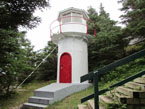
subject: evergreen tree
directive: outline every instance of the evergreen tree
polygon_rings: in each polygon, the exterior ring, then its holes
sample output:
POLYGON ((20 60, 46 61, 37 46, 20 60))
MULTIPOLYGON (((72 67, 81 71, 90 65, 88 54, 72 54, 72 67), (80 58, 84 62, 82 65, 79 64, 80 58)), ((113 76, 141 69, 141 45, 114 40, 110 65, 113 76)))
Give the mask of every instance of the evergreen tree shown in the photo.
POLYGON ((105 13, 107 12, 105 11, 103 6, 101 2, 100 7, 100 11, 99 9, 100 13, 99 11, 99 16, 103 16, 105 18, 109 19, 109 13, 105 13))
POLYGON ((122 3, 123 7, 122 9, 121 7, 121 11, 125 12, 123 13, 125 14, 121 16, 121 17, 123 21, 121 22, 127 25, 127 29, 126 27, 124 34, 127 34, 128 36, 141 37, 139 36, 145 37, 145 30, 144 32, 145 28, 145 0, 119 0, 119 3, 122 3))
POLYGON ((0 28, 7 29, 13 29, 17 30, 18 26, 22 26, 26 27, 31 28, 35 27, 38 23, 39 21, 40 23, 40 17, 36 16, 33 16, 33 12, 34 13, 36 9, 42 9, 49 6, 49 1, 47 0, 1 0, 0 3, 0 28))
POLYGON ((33 59, 34 61, 33 54, 32 50, 33 50, 28 40, 24 38, 24 34, 22 33, 14 32, 9 30, 9 31, 1 29, 0 30, 0 40, 1 38, 0 47, 1 51, 0 56, 0 69, 2 69, 4 73, 5 74, 0 77, 0 89, 1 93, 2 93, 6 91, 6 94, 9 95, 10 93, 10 86, 15 85, 17 84, 16 78, 19 78, 19 81, 21 81, 22 76, 24 81, 24 79, 23 75, 25 75, 31 72, 34 68, 33 59), (1 37, 1 36, 5 36, 6 37, 1 37))
POLYGON ((33 47, 30 46, 30 41, 24 38, 25 33, 19 33, 18 31, 18 27, 21 26, 26 27, 31 29, 35 27, 40 21, 40 17, 34 16, 33 15, 33 14, 37 8, 41 10, 49 6, 49 0, 1 0, 0 3, 0 50, 1 50, 0 55, 0 68, 4 73, 5 71, 4 75, 0 76, 0 91, 3 91, 9 93, 9 87, 15 83, 14 81, 16 81, 16 77, 21 77, 23 78, 19 78, 21 82, 24 78, 24 77, 33 70, 35 61, 35 54, 37 54, 33 52, 33 47))
POLYGON ((57 49, 56 49, 50 54, 50 53, 56 46, 55 44, 50 41, 48 41, 48 45, 43 49, 42 50, 38 55, 37 53, 37 60, 38 62, 39 60, 38 65, 49 53, 50 55, 45 61, 40 67, 38 70, 37 75, 37 79, 42 80, 54 80, 56 79, 57 71, 57 49))
POLYGON ((7 95, 9 93, 9 89, 10 85, 12 85, 15 74, 15 67, 16 67, 14 63, 17 61, 17 58, 14 56, 18 53, 19 49, 18 38, 18 34, 17 32, 9 31, 11 30, 5 31, 7 30, 0 29, 0 51, 1 49, 0 56, 0 68, 4 74, 5 75, 0 76, 0 92, 3 93, 3 91, 6 91, 7 95))
POLYGON ((89 31, 90 31, 94 30, 91 28, 97 29, 96 34, 97 35, 93 38, 93 42, 89 45, 89 68, 90 70, 94 69, 94 67, 100 66, 105 64, 109 64, 111 62, 124 56, 124 47, 127 43, 123 40, 124 36, 122 36, 121 27, 117 26, 116 25, 117 22, 113 20, 110 19, 109 14, 108 12, 107 14, 103 7, 101 3, 100 7, 100 11, 99 15, 93 8, 91 8, 88 10, 88 14, 90 18, 89 27, 90 25, 89 31), (92 27, 95 25, 96 28, 92 27))
MULTIPOLYGON (((36 59, 36 52, 33 51, 33 46, 31 46, 31 44, 29 40, 25 38, 25 34, 24 36, 25 33, 23 33, 19 39, 19 51, 16 56, 18 58, 16 63, 15 64, 17 67, 16 71, 18 72, 17 77, 18 77, 18 81, 21 82, 34 70, 36 59)), ((35 75, 31 75, 31 77, 29 77, 29 79, 24 83, 31 81, 35 79, 35 75)))

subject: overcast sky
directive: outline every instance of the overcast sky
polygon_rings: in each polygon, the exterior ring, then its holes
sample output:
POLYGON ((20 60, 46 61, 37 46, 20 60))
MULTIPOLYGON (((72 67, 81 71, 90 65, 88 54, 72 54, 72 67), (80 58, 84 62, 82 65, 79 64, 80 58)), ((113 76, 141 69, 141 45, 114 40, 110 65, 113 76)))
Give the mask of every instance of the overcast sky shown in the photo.
POLYGON ((47 43, 50 39, 50 32, 49 27, 51 22, 57 19, 59 11, 63 10, 67 8, 72 7, 86 10, 87 12, 88 7, 91 6, 96 9, 97 13, 99 11, 100 3, 102 3, 105 9, 105 11, 109 13, 112 20, 120 21, 119 16, 123 13, 118 10, 121 8, 121 4, 119 4, 118 5, 117 0, 50 0, 50 3, 51 7, 47 9, 43 10, 43 12, 39 11, 37 11, 33 14, 36 16, 40 16, 42 20, 42 22, 35 28, 31 30, 28 30, 26 35, 27 37, 35 47, 34 46, 34 50, 38 50, 44 48, 47 44, 47 43))

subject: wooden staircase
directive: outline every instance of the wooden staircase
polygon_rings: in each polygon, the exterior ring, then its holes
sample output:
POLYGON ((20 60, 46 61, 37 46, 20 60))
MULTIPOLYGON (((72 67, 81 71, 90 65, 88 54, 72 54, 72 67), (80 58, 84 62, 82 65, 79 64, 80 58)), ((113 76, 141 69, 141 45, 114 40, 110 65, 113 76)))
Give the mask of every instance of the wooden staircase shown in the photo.
MULTIPOLYGON (((123 86, 117 87, 117 88, 110 91, 106 92, 106 95, 103 95, 99 96, 99 100, 100 104, 99 109, 145 109, 145 75, 141 77, 136 79, 133 82, 129 82, 127 83, 123 86)), ((88 100, 87 105, 78 105, 78 109, 95 109, 94 106, 94 100, 88 100)))

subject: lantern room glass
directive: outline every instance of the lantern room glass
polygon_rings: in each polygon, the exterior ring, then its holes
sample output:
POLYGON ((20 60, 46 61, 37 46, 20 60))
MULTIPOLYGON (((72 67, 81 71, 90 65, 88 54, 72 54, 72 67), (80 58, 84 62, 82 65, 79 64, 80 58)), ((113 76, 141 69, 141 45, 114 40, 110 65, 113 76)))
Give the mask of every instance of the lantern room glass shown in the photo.
POLYGON ((63 15, 62 22, 62 24, 64 24, 68 22, 71 22, 71 13, 70 13, 63 15))
POLYGON ((83 21, 82 22, 83 18, 82 19, 83 16, 79 13, 70 13, 63 15, 62 22, 62 24, 64 24, 69 22, 73 22, 82 23, 83 21))
POLYGON ((72 13, 72 22, 75 22, 82 23, 82 15, 78 13, 72 13))

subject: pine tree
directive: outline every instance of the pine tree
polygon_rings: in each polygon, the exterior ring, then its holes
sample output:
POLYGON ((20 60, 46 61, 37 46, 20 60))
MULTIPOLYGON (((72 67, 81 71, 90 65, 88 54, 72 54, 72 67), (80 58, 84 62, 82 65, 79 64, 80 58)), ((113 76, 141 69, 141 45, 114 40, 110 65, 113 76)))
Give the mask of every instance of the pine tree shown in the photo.
POLYGON ((107 12, 105 11, 103 6, 101 2, 100 6, 100 10, 99 14, 100 12, 99 16, 101 16, 107 19, 109 18, 109 13, 105 13, 107 12))
POLYGON ((1 0, 0 3, 0 28, 7 29, 13 29, 17 30, 18 27, 21 26, 27 27, 30 28, 30 29, 35 27, 38 23, 39 21, 40 23, 40 17, 32 15, 34 14, 32 13, 34 13, 36 9, 40 9, 42 10, 44 8, 49 6, 49 1, 47 0, 1 0))
MULTIPOLYGON (((40 80, 56 80, 57 70, 57 49, 55 49, 45 61, 39 68, 37 73, 37 77, 36 78, 40 80)), ((39 61, 39 63, 53 50, 56 46, 55 44, 50 41, 49 40, 47 45, 44 49, 43 48, 41 52, 37 54, 38 58, 37 61, 39 61)))
POLYGON ((120 58, 124 55, 124 47, 126 44, 127 43, 123 40, 124 36, 122 36, 122 31, 121 27, 117 26, 116 25, 117 22, 113 20, 110 19, 109 15, 110 14, 105 11, 101 3, 99 14, 94 10, 96 9, 91 8, 88 10, 88 14, 90 18, 89 27, 90 25, 89 31, 92 31, 94 27, 92 26, 96 25, 97 32, 95 38, 94 36, 93 41, 89 46, 89 69, 91 70, 98 65, 98 66, 106 64, 108 64, 113 61, 120 58))
POLYGON ((16 78, 19 78, 19 82, 20 81, 24 80, 24 77, 28 76, 28 75, 34 68, 34 61, 33 63, 34 58, 33 53, 33 49, 30 45, 30 43, 26 38, 25 40, 24 35, 25 34, 21 33, 0 29, 0 41, 1 39, 0 46, 1 51, 0 54, 0 69, 2 69, 5 74, 0 77, 0 89, 1 93, 6 92, 7 95, 11 94, 10 93, 10 86, 15 85, 17 81, 16 82, 16 78), (4 36, 6 37, 3 37, 4 36))
POLYGON ((26 39, 24 38, 24 34, 19 32, 18 31, 19 26, 27 27, 27 28, 31 29, 35 27, 40 21, 40 17, 36 16, 33 15, 33 14, 37 8, 41 10, 49 6, 49 0, 1 0, 0 3, 0 51, 1 49, 0 56, 0 68, 4 73, 5 71, 5 75, 0 76, 0 92, 2 93, 1 91, 7 92, 8 95, 9 93, 9 89, 10 85, 13 85, 16 78, 16 77, 21 76, 19 77, 24 77, 33 70, 34 66, 34 60, 35 62, 33 55, 34 55, 32 51, 33 51, 33 47, 30 46, 30 42, 26 39))
POLYGON ((121 11, 125 12, 123 13, 125 14, 121 16, 121 17, 123 21, 121 22, 127 25, 126 31, 125 29, 125 33, 128 33, 126 34, 132 36, 137 37, 141 37, 139 36, 145 37, 145 0, 119 0, 119 3, 122 3, 123 7, 122 9, 121 7, 121 11))

